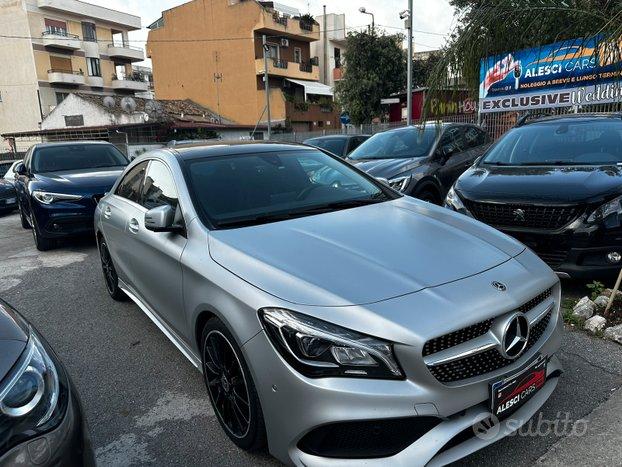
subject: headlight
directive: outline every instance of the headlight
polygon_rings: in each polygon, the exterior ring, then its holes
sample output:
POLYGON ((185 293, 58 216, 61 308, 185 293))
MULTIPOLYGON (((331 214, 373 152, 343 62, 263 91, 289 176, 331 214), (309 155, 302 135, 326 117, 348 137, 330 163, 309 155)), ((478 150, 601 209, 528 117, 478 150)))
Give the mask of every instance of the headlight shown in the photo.
POLYGON ((395 379, 402 379, 404 376, 394 355, 391 343, 344 328, 306 315, 279 308, 261 309, 259 314, 268 335, 273 344, 286 361, 305 376, 314 377, 338 376, 395 379))
POLYGON ((59 422, 64 412, 65 407, 61 407, 66 401, 66 387, 59 374, 59 370, 37 336, 31 331, 28 343, 19 360, 0 384, 0 444, 3 448, 12 446, 40 432, 46 431, 59 422))
POLYGON ((398 191, 402 192, 406 189, 410 182, 413 176, 409 175, 408 176, 404 176, 398 177, 388 180, 388 183, 390 187, 398 191))
POLYGON ((69 200, 78 200, 83 197, 79 195, 74 195, 57 193, 47 192, 35 190, 31 193, 37 200, 43 204, 47 204, 48 205, 58 201, 69 200))
POLYGON ((599 223, 604 222, 607 227, 614 228, 620 226, 620 219, 622 216, 622 196, 610 201, 600 206, 588 217, 587 222, 590 223, 599 223))
POLYGON ((462 201, 456 192, 453 185, 448 192, 445 201, 445 206, 458 212, 468 215, 472 217, 471 213, 468 210, 464 205, 462 201))

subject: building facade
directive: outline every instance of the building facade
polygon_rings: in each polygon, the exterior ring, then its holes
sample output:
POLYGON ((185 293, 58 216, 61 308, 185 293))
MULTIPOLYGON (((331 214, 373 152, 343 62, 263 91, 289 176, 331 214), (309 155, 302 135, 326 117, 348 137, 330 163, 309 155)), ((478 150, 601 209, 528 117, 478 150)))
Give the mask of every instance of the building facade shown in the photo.
POLYGON ((311 52, 311 44, 319 39, 319 25, 312 18, 277 3, 251 0, 194 0, 163 12, 161 18, 149 26, 147 54, 152 60, 156 98, 161 99, 190 99, 216 111, 222 117, 241 124, 253 125, 267 122, 266 104, 263 36, 266 35, 266 52, 269 58, 268 65, 271 120, 277 126, 298 131, 313 131, 339 127, 338 112, 333 102, 333 94, 331 88, 319 82, 320 76, 318 60, 311 52))
POLYGON ((319 40, 311 44, 311 48, 312 54, 318 57, 319 63, 319 71, 320 81, 325 84, 333 87, 337 81, 341 80, 343 75, 344 55, 346 48, 346 42, 347 36, 345 22, 345 14, 327 14, 317 17, 316 19, 320 27, 320 36, 319 40))
POLYGON ((66 97, 73 91, 97 94, 120 95, 148 91, 148 83, 135 80, 131 63, 144 60, 144 50, 128 45, 128 31, 141 29, 141 21, 139 17, 75 0, 1 0, 0 5, 0 31, 11 38, 2 38, 0 46, 0 133, 36 130, 45 117, 66 97))

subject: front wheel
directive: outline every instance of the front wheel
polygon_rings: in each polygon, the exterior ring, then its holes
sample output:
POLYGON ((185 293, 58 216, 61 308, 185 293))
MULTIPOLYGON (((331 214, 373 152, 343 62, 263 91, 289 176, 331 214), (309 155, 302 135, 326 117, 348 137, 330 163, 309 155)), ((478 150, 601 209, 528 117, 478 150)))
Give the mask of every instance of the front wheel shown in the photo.
POLYGON ((423 201, 438 205, 442 204, 440 198, 432 189, 424 189, 418 192, 413 196, 423 201))
POLYGON ((239 348, 234 338, 224 324, 216 318, 212 318, 206 324, 202 332, 201 347, 204 379, 213 408, 223 429, 230 439, 239 447, 248 451, 253 451, 263 448, 266 443, 265 425, 259 399, 250 373, 239 348))
POLYGON ((113 300, 118 301, 126 301, 127 296, 119 286, 119 282, 117 274, 105 240, 103 238, 99 243, 99 247, 102 269, 105 280, 107 291, 113 300))
POLYGON ((51 249, 54 245, 54 241, 50 239, 46 238, 41 235, 40 230, 38 226, 36 221, 33 219, 32 227, 32 231, 33 237, 37 250, 42 251, 47 251, 51 249))
POLYGON ((18 202, 18 209, 22 228, 26 229, 30 229, 32 227, 31 226, 21 207, 21 203, 18 202))

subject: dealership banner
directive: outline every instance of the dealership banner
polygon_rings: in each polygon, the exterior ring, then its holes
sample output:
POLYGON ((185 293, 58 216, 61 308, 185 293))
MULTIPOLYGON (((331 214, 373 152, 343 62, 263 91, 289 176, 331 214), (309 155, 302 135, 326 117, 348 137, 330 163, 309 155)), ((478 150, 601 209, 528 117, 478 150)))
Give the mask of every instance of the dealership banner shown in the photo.
POLYGON ((587 40, 579 39, 559 42, 535 48, 522 50, 498 56, 488 57, 481 60, 480 75, 479 103, 481 112, 495 112, 605 103, 622 100, 621 80, 622 70, 622 60, 620 56, 620 44, 602 42, 601 36, 587 40))

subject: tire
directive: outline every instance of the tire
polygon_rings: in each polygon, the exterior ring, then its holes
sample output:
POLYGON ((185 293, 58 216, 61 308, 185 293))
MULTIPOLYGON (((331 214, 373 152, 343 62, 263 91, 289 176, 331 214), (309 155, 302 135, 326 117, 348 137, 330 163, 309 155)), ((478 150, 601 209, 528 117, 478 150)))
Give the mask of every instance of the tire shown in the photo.
POLYGON ((212 406, 221 426, 227 435, 238 447, 247 451, 258 451, 266 446, 266 433, 261 406, 252 377, 240 349, 232 335, 225 325, 218 318, 211 318, 204 326, 201 337, 201 350, 204 379, 212 406))
POLYGON ((54 241, 41 236, 40 230, 35 220, 33 218, 33 222, 32 229, 33 237, 37 250, 42 251, 47 251, 51 249, 54 245, 54 241))
POLYGON ((432 189, 428 188, 424 188, 416 192, 415 197, 423 201, 428 202, 432 204, 440 205, 441 201, 439 195, 432 189))
POLYGON ((23 229, 31 229, 31 226, 27 218, 24 214, 21 207, 21 205, 18 201, 18 209, 20 217, 21 225, 23 229))
POLYGON ((119 286, 118 276, 111 257, 105 240, 102 238, 98 243, 102 268, 107 291, 113 300, 118 301, 125 301, 128 297, 119 286))

